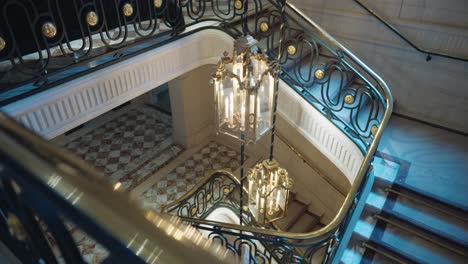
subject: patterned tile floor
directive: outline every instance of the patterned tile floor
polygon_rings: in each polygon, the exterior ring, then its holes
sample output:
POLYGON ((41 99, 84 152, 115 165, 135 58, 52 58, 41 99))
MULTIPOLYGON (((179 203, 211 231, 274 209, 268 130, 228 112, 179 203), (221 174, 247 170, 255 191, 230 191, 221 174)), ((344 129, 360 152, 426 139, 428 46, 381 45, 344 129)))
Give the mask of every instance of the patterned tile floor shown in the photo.
MULTIPOLYGON (((137 186, 179 155, 184 150, 179 146, 175 145, 172 140, 172 130, 170 117, 151 108, 146 106, 137 108, 131 107, 115 117, 99 120, 93 123, 100 124, 82 135, 67 137, 62 145, 66 148, 104 172, 112 183, 121 182, 123 187, 129 191, 137 186)), ((201 147, 195 154, 183 161, 172 171, 143 193, 141 199, 144 207, 159 210, 164 205, 182 196, 204 177, 206 172, 215 169, 228 169, 235 171, 240 165, 238 152, 216 142, 210 142, 205 146, 201 147)), ((69 224, 69 229, 86 263, 100 263, 108 254, 107 250, 93 240, 91 236, 76 228, 73 224, 69 224)))
POLYGON ((143 106, 144 107, 134 108, 107 122, 88 133, 84 135, 65 143, 65 148, 73 152, 83 159, 91 163, 97 168, 103 171, 109 178, 112 183, 121 182, 125 189, 132 189, 174 158, 184 150, 179 146, 173 144, 172 137, 172 130, 170 117, 155 110, 149 107, 143 106))
POLYGON ((161 207, 179 198, 188 191, 204 177, 206 172, 217 169, 229 169, 234 171, 240 166, 239 153, 225 146, 215 142, 210 142, 191 157, 180 164, 171 172, 143 193, 141 198, 144 208, 150 208, 159 211, 161 207))
MULTIPOLYGON (((112 183, 120 182, 125 190, 130 190, 137 186, 179 155, 184 149, 173 143, 171 121, 170 117, 152 108, 145 106, 141 106, 137 108, 132 107, 121 109, 121 113, 115 117, 110 119, 105 115, 92 122, 99 125, 95 127, 90 127, 91 131, 84 134, 75 136, 71 135, 65 139, 64 147, 104 172, 112 183)), ((100 263, 108 254, 107 250, 93 240, 91 236, 76 228, 73 224, 69 222, 68 227, 86 263, 100 263)))
MULTIPOLYGON (((204 177, 206 172, 216 169, 229 169, 233 171, 240 167, 239 158, 239 153, 225 146, 215 142, 211 142, 181 163, 173 170, 142 194, 141 200, 144 207, 154 209, 159 211, 162 206, 182 196, 204 177)), ((90 236, 71 226, 71 231, 74 239, 86 263, 91 263, 93 264, 100 263, 107 257, 108 253, 106 249, 94 241, 90 236)))

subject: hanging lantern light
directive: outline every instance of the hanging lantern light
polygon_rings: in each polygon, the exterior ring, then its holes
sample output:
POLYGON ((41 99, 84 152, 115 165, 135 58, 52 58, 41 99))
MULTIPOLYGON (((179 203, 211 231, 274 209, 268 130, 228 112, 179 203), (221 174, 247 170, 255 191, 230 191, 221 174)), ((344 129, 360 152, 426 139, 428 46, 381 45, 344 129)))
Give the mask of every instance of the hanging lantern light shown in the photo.
POLYGON ((258 53, 257 40, 250 36, 243 36, 235 41, 232 57, 229 57, 229 53, 226 51, 217 66, 216 72, 212 77, 212 85, 214 85, 215 95, 215 112, 217 129, 218 133, 229 135, 247 143, 251 142, 255 143, 266 133, 272 128, 273 103, 275 88, 277 84, 276 79, 278 76, 279 68, 275 62, 270 61, 265 53, 258 53))
POLYGON ((265 159, 247 172, 248 186, 248 208, 260 226, 265 226, 267 223, 275 221, 282 218, 286 215, 289 193, 293 183, 286 170, 280 167, 277 161, 273 159, 265 159))

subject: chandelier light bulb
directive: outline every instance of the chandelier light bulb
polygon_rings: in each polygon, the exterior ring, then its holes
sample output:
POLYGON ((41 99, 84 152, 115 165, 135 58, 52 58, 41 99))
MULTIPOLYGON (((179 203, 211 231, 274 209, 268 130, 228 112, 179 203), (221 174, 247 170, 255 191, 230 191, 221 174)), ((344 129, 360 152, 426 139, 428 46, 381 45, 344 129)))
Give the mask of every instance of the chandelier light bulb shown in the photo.
POLYGON ((275 79, 278 75, 280 67, 276 67, 275 63, 269 60, 265 52, 259 53, 256 45, 257 41, 250 36, 243 36, 236 40, 234 44, 234 49, 231 58, 229 52, 224 52, 212 77, 215 93, 215 99, 216 125, 218 133, 225 134, 248 143, 252 142, 256 142, 271 129, 272 125, 274 88, 275 90, 275 79))
POLYGON ((292 181, 289 177, 288 172, 283 168, 281 168, 276 160, 272 160, 266 159, 259 163, 247 172, 248 186, 248 208, 260 226, 265 226, 267 223, 272 222, 285 217, 287 210, 287 206, 289 197, 289 193, 292 187, 292 181))

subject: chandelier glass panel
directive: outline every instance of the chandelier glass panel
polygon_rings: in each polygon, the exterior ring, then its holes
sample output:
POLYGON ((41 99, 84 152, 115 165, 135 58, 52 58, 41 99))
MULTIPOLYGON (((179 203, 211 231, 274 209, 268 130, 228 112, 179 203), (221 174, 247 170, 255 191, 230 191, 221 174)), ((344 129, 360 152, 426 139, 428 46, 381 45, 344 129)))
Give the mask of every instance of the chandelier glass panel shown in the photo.
POLYGON ((266 159, 259 163, 253 168, 248 170, 247 174, 248 184, 248 208, 260 226, 265 226, 267 222, 272 222, 281 218, 285 217, 289 198, 289 192, 292 187, 292 180, 289 178, 288 173, 285 169, 281 168, 276 160, 266 159))
POLYGON ((235 41, 232 57, 226 51, 217 66, 216 72, 212 77, 212 83, 215 89, 215 112, 217 128, 217 132, 234 137, 245 142, 256 142, 266 133, 271 129, 272 125, 274 91, 276 91, 277 79, 279 72, 279 68, 275 62, 269 60, 265 52, 259 53, 256 45, 257 41, 252 36, 243 36, 235 41))

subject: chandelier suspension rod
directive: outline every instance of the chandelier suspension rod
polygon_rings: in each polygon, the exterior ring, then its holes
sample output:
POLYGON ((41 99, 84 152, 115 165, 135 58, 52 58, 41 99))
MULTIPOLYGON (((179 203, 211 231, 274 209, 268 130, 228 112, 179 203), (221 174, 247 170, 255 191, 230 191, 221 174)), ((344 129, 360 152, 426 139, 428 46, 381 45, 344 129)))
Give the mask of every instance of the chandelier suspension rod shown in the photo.
MULTIPOLYGON (((279 82, 279 76, 277 76, 275 79, 274 104, 273 109, 272 127, 271 132, 270 153, 269 160, 272 161, 273 159, 274 144, 275 136, 276 124, 277 106, 278 102, 279 82)), ((285 27, 285 21, 286 0, 279 0, 281 7, 280 15, 281 19, 280 32, 280 36, 278 46, 278 52, 277 61, 278 67, 279 67, 283 51, 283 39, 285 27)), ((278 75, 280 74, 281 71, 281 67, 278 72, 278 75)))
POLYGON ((242 29, 244 36, 247 36, 248 34, 248 15, 247 17, 248 11, 248 1, 250 0, 243 0, 244 4, 243 6, 244 8, 243 13, 241 17, 243 23, 242 24, 242 29))
POLYGON ((244 144, 245 139, 245 135, 243 132, 241 135, 241 140, 240 167, 240 212, 240 216, 239 225, 242 226, 243 212, 243 196, 244 178, 244 165, 245 153, 244 155, 245 149, 245 142, 244 144))

